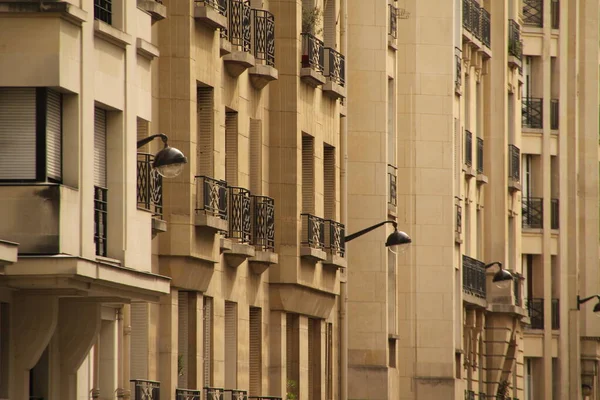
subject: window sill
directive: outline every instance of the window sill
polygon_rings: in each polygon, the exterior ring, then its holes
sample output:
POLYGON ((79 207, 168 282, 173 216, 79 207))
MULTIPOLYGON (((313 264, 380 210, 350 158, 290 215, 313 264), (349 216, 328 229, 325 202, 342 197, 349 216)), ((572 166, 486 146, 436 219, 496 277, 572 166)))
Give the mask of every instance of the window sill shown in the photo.
POLYGON ((125 49, 127 45, 132 45, 132 36, 102 21, 96 19, 94 22, 94 32, 95 36, 107 41, 121 48, 125 49))
POLYGON ((39 2, 24 2, 15 0, 15 1, 4 2, 0 3, 0 13, 38 13, 51 14, 55 13, 60 15, 60 17, 75 24, 79 25, 87 20, 87 12, 73 5, 66 2, 59 1, 44 3, 43 8, 39 2))
POLYGON ((151 61, 155 58, 159 56, 159 50, 156 46, 149 42, 141 38, 137 38, 136 45, 137 49, 137 53, 141 56, 151 61))

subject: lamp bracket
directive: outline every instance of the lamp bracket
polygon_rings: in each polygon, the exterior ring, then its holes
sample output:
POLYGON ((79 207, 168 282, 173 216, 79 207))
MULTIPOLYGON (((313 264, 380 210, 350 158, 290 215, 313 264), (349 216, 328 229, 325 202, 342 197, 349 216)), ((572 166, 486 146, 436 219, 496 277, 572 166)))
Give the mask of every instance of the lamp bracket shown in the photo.
POLYGON ((166 147, 168 140, 168 136, 162 133, 157 133, 159 134, 152 135, 146 138, 137 141, 137 148, 139 148, 150 142, 154 139, 158 137, 160 137, 165 145, 166 147))
POLYGON ((393 225, 394 229, 397 229, 397 224, 395 221, 389 220, 385 220, 387 221, 384 221, 364 229, 352 234, 345 236, 344 241, 348 242, 369 232, 377 228, 386 224, 390 223, 393 225))

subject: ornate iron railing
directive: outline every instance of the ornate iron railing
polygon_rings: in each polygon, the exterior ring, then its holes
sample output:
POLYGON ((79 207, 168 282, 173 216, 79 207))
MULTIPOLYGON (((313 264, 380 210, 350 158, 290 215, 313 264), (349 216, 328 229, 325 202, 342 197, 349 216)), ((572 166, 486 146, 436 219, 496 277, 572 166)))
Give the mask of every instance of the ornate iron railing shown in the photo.
POLYGON ((475 400, 475 392, 471 390, 465 390, 464 396, 465 400, 475 400))
POLYGON ((313 35, 309 33, 302 33, 302 68, 310 68, 322 73, 324 70, 324 45, 322 41, 313 35))
POLYGON ((133 400, 160 400, 160 382, 145 380, 141 380, 137 379, 129 381, 134 384, 133 400))
POLYGON ((542 129, 543 125, 543 98, 523 97, 522 100, 522 127, 525 128, 538 129, 542 129))
POLYGON ((481 35, 481 8, 479 4, 475 1, 471 1, 470 15, 471 19, 471 32, 477 39, 481 40, 482 36, 481 35))
POLYGON ((462 85, 462 50, 456 47, 455 50, 455 89, 459 91, 462 85))
POLYGON ((154 159, 154 155, 147 153, 137 153, 137 207, 143 209, 150 211, 156 216, 162 217, 163 211, 162 177, 152 166, 154 159))
POLYGON ((325 243, 326 247, 331 254, 336 255, 343 257, 345 256, 345 225, 333 220, 325 220, 325 243))
POLYGON ((543 26, 543 0, 523 0, 523 23, 526 25, 541 27, 543 26))
POLYGON ((204 400, 223 400, 223 394, 224 390, 222 388, 208 387, 204 387, 203 391, 204 393, 204 400))
POLYGON ((255 59, 263 61, 266 65, 273 66, 275 65, 275 23, 273 14, 266 10, 253 9, 252 11, 254 16, 254 53, 255 59))
POLYGON ((207 214, 219 217, 224 220, 228 220, 228 190, 226 182, 203 176, 196 176, 196 212, 202 211, 207 214))
POLYGON ((301 216, 302 232, 301 241, 301 245, 322 250, 325 248, 325 222, 322 218, 309 214, 303 213, 301 216))
POLYGON ((484 263, 473 258, 463 255, 463 261, 462 265, 463 273, 463 292, 485 299, 486 297, 486 276, 484 263))
POLYGON ((252 229, 251 206, 251 198, 250 191, 247 189, 239 187, 229 187, 229 230, 227 236, 230 238, 236 239, 243 243, 249 243, 251 240, 252 229))
POLYGON ((247 391, 240 390, 236 389, 224 389, 223 394, 223 400, 247 400, 247 391))
POLYGON ((282 398, 281 397, 271 396, 249 396, 248 399, 251 400, 282 400, 282 398))
POLYGON ((517 58, 518 60, 522 60, 522 44, 520 27, 518 23, 513 19, 509 19, 508 34, 508 53, 513 56, 517 58))
POLYGON ((509 177, 516 181, 520 181, 520 149, 516 146, 511 144, 508 145, 509 149, 509 177))
POLYGON ((519 277, 515 276, 513 279, 513 290, 514 302, 516 306, 521 306, 522 303, 521 298, 521 281, 519 277))
POLYGON ((227 0, 194 0, 196 4, 203 4, 212 8, 219 12, 220 14, 225 15, 227 14, 227 0))
POLYGON ((103 256, 107 256, 107 188, 103 188, 98 186, 94 186, 94 238, 96 250, 96 255, 103 256))
POLYGON ((94 0, 94 18, 104 22, 112 26, 112 0, 94 0))
POLYGON ((471 10, 472 0, 463 0, 462 2, 463 8, 462 12, 463 10, 462 20, 463 28, 467 30, 468 32, 472 32, 472 28, 471 23, 472 23, 471 16, 471 10))
POLYGON ((272 198, 264 196, 252 196, 253 202, 253 223, 254 227, 252 241, 253 245, 263 251, 274 251, 274 201, 272 198))
POLYGON ((465 130, 465 164, 470 167, 472 166, 472 158, 473 154, 472 149, 472 134, 469 130, 465 130))
POLYGON ((551 14, 552 28, 555 29, 559 29, 560 13, 560 4, 559 0, 552 0, 551 5, 551 14))
MULTIPOLYGON (((544 298, 529 298, 526 303, 526 307, 529 313, 531 325, 530 324, 531 329, 544 329, 544 323, 545 319, 544 312, 544 298)), ((552 298, 551 301, 551 329, 556 330, 560 328, 559 299, 552 298)))
POLYGON ((200 390, 185 389, 181 389, 177 388, 175 394, 176 400, 202 400, 201 398, 202 394, 200 390))
POLYGON ((325 76, 329 77, 330 80, 342 86, 346 85, 345 84, 345 58, 342 54, 331 48, 324 48, 325 66, 325 76))
POLYGON ((388 35, 389 35, 395 39, 397 38, 398 34, 398 30, 397 28, 399 11, 397 7, 396 7, 392 4, 388 4, 389 16, 389 20, 388 35))
POLYGON ((389 184, 388 199, 388 204, 392 206, 397 206, 397 167, 388 163, 388 180, 389 184))
POLYGON ((228 18, 228 27, 225 33, 225 35, 231 43, 234 46, 240 51, 250 52, 251 46, 251 7, 248 0, 228 0, 228 6, 226 11, 226 15, 228 18))
POLYGON ((551 99, 550 102, 550 116, 551 130, 558 130, 559 128, 559 99, 551 99))
POLYGON ((551 229, 559 229, 559 200, 560 199, 552 198, 550 203, 551 205, 551 229))
POLYGON ((484 45, 489 48, 491 47, 491 16, 489 12, 485 8, 481 7, 481 34, 482 38, 481 39, 484 45))
POLYGON ((477 137, 477 153, 476 151, 477 159, 477 173, 479 174, 483 174, 484 170, 484 142, 483 138, 479 137, 477 137))
POLYGON ((522 197, 522 228, 543 228, 543 198, 535 197, 522 197))
POLYGON ((455 232, 459 234, 462 233, 462 206, 459 204, 455 204, 456 212, 455 210, 456 215, 455 222, 455 232))

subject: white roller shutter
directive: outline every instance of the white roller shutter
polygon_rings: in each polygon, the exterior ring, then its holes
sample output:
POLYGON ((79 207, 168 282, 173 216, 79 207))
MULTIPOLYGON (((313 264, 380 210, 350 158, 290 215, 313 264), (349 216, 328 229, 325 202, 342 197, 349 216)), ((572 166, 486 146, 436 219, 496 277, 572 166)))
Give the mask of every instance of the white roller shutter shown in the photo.
POLYGON ((212 384, 212 336, 213 314, 212 307, 213 309, 213 299, 209 297, 204 297, 203 318, 203 347, 204 375, 203 379, 204 383, 203 387, 210 387, 212 384))
POLYGON ((178 294, 178 370, 178 388, 188 388, 188 373, 189 375, 188 366, 189 344, 189 309, 188 292, 183 292, 181 290, 178 294))
POLYGON ((9 180, 36 180, 36 88, 0 88, 0 179, 9 180))
POLYGON ((99 108, 95 108, 94 140, 94 185, 99 187, 106 188, 107 184, 106 157, 106 111, 99 108))
POLYGON ((60 93, 52 90, 47 90, 46 134, 46 150, 47 176, 57 180, 61 180, 62 174, 62 97, 60 93))
POLYGON ((237 304, 233 302, 225 302, 225 388, 232 389, 237 388, 237 308, 237 304))
POLYGON ((148 322, 149 318, 148 311, 148 303, 131 303, 131 368, 131 379, 147 379, 148 375, 148 322))
POLYGON ((262 387, 262 317, 260 308, 252 307, 250 308, 249 347, 250 352, 249 369, 249 392, 250 396, 260 396, 262 387))

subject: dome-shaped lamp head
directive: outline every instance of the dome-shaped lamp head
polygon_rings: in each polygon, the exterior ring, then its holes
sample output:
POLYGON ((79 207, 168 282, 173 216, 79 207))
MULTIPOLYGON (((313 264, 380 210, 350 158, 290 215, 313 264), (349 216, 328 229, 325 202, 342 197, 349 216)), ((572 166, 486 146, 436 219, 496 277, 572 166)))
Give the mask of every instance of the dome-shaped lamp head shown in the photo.
POLYGON ((593 311, 594 312, 596 316, 600 317, 600 301, 594 306, 593 311))
POLYGON ((592 395, 592 388, 590 385, 586 384, 582 384, 582 392, 583 396, 587 397, 588 396, 592 395))
POLYGON ((165 142, 165 147, 155 155, 153 166, 162 177, 169 178, 173 178, 179 175, 183 170, 184 166, 187 162, 187 159, 181 151, 175 148, 168 146, 165 142))
POLYGON ((397 227, 395 227, 394 231, 389 235, 386 241, 385 246, 389 248, 392 252, 396 253, 400 252, 401 253, 405 250, 412 241, 410 237, 406 233, 402 231, 398 231, 397 227))
POLYGON ((494 276, 492 282, 500 289, 505 289, 509 287, 511 282, 512 280, 513 282, 513 277, 511 273, 505 269, 501 268, 494 276))

